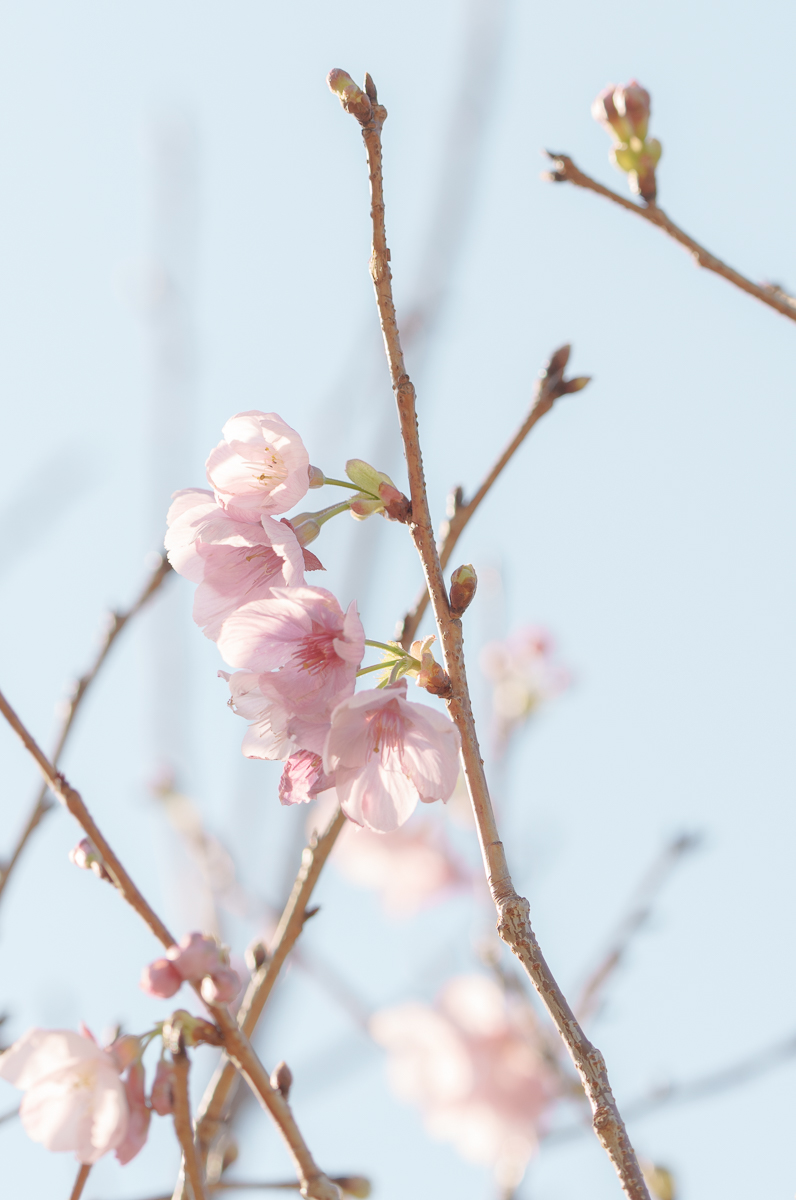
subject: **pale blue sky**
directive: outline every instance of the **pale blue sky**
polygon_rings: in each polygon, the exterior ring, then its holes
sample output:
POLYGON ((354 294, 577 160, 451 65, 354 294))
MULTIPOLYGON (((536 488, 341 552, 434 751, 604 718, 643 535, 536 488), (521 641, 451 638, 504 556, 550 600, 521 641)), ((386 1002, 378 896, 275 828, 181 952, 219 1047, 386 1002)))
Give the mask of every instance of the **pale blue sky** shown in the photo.
MULTIPOLYGON (((537 371, 554 346, 573 341, 573 369, 595 382, 544 420, 461 542, 461 560, 504 573, 505 614, 483 592, 468 616, 469 645, 529 620, 549 626, 577 682, 523 740, 502 795, 509 855, 547 956, 566 990, 593 964, 634 883, 665 837, 685 827, 705 832, 705 848, 679 871, 615 984, 594 1038, 606 1054, 619 1101, 729 1063, 794 1030, 794 687, 793 452, 796 429, 793 324, 702 271, 657 231, 593 196, 540 182, 542 146, 571 153, 582 168, 622 190, 588 106, 603 85, 637 76, 653 93, 652 132, 663 141, 659 202, 686 229, 751 277, 796 288, 793 218, 794 9, 783 4, 632 3, 534 5, 510 2, 470 222, 433 343, 414 360, 426 462, 437 519, 452 483, 473 487, 523 415, 537 371)), ((46 744, 65 682, 90 659, 104 607, 135 595, 171 489, 203 484, 203 461, 228 415, 246 408, 274 409, 301 431, 314 461, 335 475, 349 456, 371 457, 403 479, 385 369, 374 355, 366 176, 359 132, 325 88, 331 66, 372 74, 390 114, 385 130, 387 218, 399 306, 406 311, 428 283, 425 246, 459 79, 469 8, 465 1, 321 4, 7 0, 0 4, 0 375, 6 450, 0 488, 1 687, 46 744), (179 230, 164 246, 191 281, 193 381, 183 397, 187 415, 172 431, 152 395, 149 333, 140 288, 158 241, 152 227, 152 127, 188 128, 195 173, 179 230)), ((297 816, 278 808, 275 770, 239 759, 240 724, 225 709, 216 651, 190 623, 190 585, 173 579, 170 599, 124 638, 82 714, 64 766, 143 887, 180 933, 197 919, 177 850, 146 788, 165 746, 181 761, 185 787, 238 859, 245 887, 267 902, 280 897, 297 816)), ((109 893, 66 861, 76 830, 60 813, 40 830, 0 910, 0 1003, 14 1035, 31 1023, 145 1026, 165 1013, 136 988, 153 940, 109 893)), ((259 1042, 265 1059, 294 1065, 296 1111, 322 1164, 373 1175, 378 1200, 493 1197, 488 1176, 424 1136, 418 1115, 389 1096, 379 1055, 322 988, 292 970, 259 1042)), ((793 1196, 794 1067, 788 1065, 741 1090, 631 1125, 639 1151, 676 1169, 684 1200, 793 1196)), ((473 967, 471 943, 490 923, 462 899, 402 926, 385 921, 374 899, 329 873, 307 941, 370 1006, 431 995, 449 972, 473 967)), ((318 544, 330 585, 347 604, 355 583, 369 637, 384 639, 415 594, 420 574, 403 530, 381 524, 378 539, 346 519, 318 544)), ((523 1187, 522 1200, 610 1200, 619 1190, 601 1151, 590 1140, 543 1152, 523 1187)), ((95 1170, 85 1200, 137 1200, 172 1186, 175 1154, 165 1122, 156 1122, 150 1147, 125 1170, 107 1160, 95 1170)), ((74 1166, 0 1126, 9 1196, 67 1196, 74 1166)), ((4 847, 11 844, 36 781, 22 753, 2 729, 4 847)), ((287 1164, 265 1117, 249 1112, 240 1175, 277 1178, 287 1164)), ((230 919, 228 936, 241 951, 255 926, 230 919)), ((16 1096, 3 1084, 0 1111, 16 1096)))

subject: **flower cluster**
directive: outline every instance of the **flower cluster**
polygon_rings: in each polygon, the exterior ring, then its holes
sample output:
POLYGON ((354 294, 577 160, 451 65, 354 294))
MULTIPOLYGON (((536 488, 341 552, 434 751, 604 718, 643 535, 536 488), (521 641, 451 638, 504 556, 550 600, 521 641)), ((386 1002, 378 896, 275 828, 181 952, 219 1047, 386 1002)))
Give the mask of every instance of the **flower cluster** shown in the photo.
POLYGON ((560 1083, 523 1014, 491 979, 480 974, 456 977, 446 985, 434 1006, 413 1002, 379 1012, 371 1020, 371 1035, 388 1050, 390 1080, 397 1095, 421 1107, 429 1133, 438 1139, 452 1142, 465 1158, 492 1165, 502 1184, 516 1186, 537 1144, 539 1130, 545 1115, 560 1093, 560 1083))
POLYGON ((458 774, 459 735, 450 720, 435 710, 406 700, 406 681, 395 676, 384 686, 355 694, 356 678, 365 652, 365 634, 353 601, 345 611, 330 590, 307 585, 303 572, 321 567, 305 547, 331 515, 347 509, 360 520, 376 512, 404 520, 407 502, 386 475, 355 459, 345 467, 357 495, 342 504, 287 519, 282 515, 314 487, 330 481, 310 463, 300 436, 277 415, 249 411, 232 418, 223 428, 224 439, 207 459, 207 478, 213 489, 177 492, 168 516, 167 550, 172 567, 198 584, 193 616, 235 672, 220 674, 229 682, 231 708, 250 723, 242 745, 246 757, 284 761, 279 793, 282 804, 305 802, 333 787, 348 818, 379 833, 396 829, 410 816, 418 801, 448 800, 458 774))
POLYGON ((604 89, 593 102, 592 115, 615 139, 611 155, 614 165, 628 174, 631 189, 649 203, 655 202, 657 191, 655 171, 662 153, 661 143, 656 139, 647 137, 651 107, 650 94, 633 79, 629 84, 617 87, 613 84, 604 89))
POLYGON ((141 988, 154 997, 169 998, 177 992, 184 982, 200 985, 201 996, 209 1004, 233 1002, 241 989, 240 975, 230 966, 228 952, 214 939, 196 931, 185 936, 179 945, 173 945, 167 950, 165 958, 159 958, 147 966, 142 973, 141 988))

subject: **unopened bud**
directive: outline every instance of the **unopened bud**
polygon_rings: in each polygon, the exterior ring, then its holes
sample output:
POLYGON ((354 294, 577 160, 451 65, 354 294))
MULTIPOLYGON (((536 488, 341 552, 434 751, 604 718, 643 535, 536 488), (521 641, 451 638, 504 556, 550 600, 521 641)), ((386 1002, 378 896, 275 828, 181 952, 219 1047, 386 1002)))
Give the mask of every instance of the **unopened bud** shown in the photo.
POLYGON ((553 353, 542 373, 543 377, 547 378, 562 374, 568 363, 571 353, 571 344, 565 344, 553 353))
POLYGON ((450 596, 451 614, 456 618, 460 617, 469 606, 472 601, 477 589, 477 575, 472 565, 467 564, 459 567, 451 575, 450 596))
POLYGON ((561 394, 571 394, 582 390, 590 382, 592 377, 588 376, 582 376, 580 377, 575 377, 571 379, 563 381, 561 388, 561 394))
POLYGON ((322 487, 325 482, 324 472, 319 468, 311 465, 308 467, 309 487, 311 489, 316 489, 322 487))
POLYGON ((643 142, 647 135, 651 110, 651 100, 649 92, 640 85, 636 80, 632 80, 629 84, 616 88, 613 95, 613 102, 619 116, 625 118, 631 130, 631 134, 643 142))
POLYGON ((624 115, 619 113, 615 99, 617 88, 612 83, 598 95, 592 104, 591 111, 593 118, 600 123, 621 142, 627 142, 632 133, 631 125, 624 115))
POLYGON ((372 116, 372 107, 370 97, 356 85, 351 76, 341 69, 334 69, 327 75, 327 83, 330 88, 339 98, 344 109, 356 117, 361 124, 366 124, 372 116))
POLYGON ((359 1200, 366 1200, 371 1194, 371 1183, 367 1178, 359 1176, 344 1176, 342 1177, 335 1177, 333 1181, 347 1196, 351 1196, 359 1200))
POLYGON ((288 1099, 293 1080, 293 1076, 291 1071, 286 1062, 282 1061, 274 1068, 270 1078, 271 1086, 282 1095, 285 1100, 288 1099))
POLYGON ((195 1016, 186 1010, 176 1010, 162 1028, 163 1043, 173 1054, 182 1051, 186 1048, 206 1044, 221 1045, 221 1036, 216 1026, 203 1018, 195 1016))
POLYGON ((321 527, 314 518, 315 514, 309 513, 301 513, 292 518, 287 522, 292 528, 301 546, 305 546, 316 539, 319 536, 321 527))
POLYGON ((200 991, 203 999, 210 1004, 223 1004, 232 1002, 237 996, 241 988, 240 978, 235 970, 230 967, 221 967, 202 980, 200 991))
POLYGON ((170 946, 165 955, 172 963, 182 979, 194 982, 215 971, 223 962, 221 948, 215 939, 199 932, 193 932, 184 936, 179 945, 170 946))
POLYGON ((107 871, 100 855, 89 838, 83 838, 69 853, 70 861, 80 869, 91 870, 99 878, 108 882, 112 882, 111 876, 107 871))
POLYGON ((160 958, 146 966, 141 975, 140 988, 150 995, 162 999, 166 999, 176 994, 183 982, 183 978, 170 960, 166 958, 160 958))
POLYGON ((245 952, 245 961, 249 970, 253 972, 260 969, 267 962, 268 956, 267 949, 265 945, 261 940, 257 939, 248 946, 245 952))
POLYGON ((158 1063, 150 1097, 150 1102, 153 1110, 162 1116, 170 1115, 174 1110, 174 1066, 162 1058, 158 1063))

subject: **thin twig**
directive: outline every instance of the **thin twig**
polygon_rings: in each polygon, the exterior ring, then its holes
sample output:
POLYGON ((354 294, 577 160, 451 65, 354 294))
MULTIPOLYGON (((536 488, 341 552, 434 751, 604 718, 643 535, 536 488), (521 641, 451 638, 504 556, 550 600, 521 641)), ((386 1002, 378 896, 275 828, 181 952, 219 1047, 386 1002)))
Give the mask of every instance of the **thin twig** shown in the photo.
MULTIPOLYGON (((213 1193, 220 1191, 247 1190, 299 1190, 301 1185, 297 1182, 288 1180, 280 1182, 225 1180, 207 1184, 207 1191, 213 1193)), ((330 1177, 330 1182, 340 1188, 344 1193, 358 1197, 365 1197, 370 1195, 370 1182, 365 1177, 357 1176, 330 1177)), ((168 1193, 146 1198, 146 1200, 173 1200, 172 1193, 168 1193)))
MULTIPOLYGON (((315 835, 303 852, 301 863, 293 888, 274 935, 271 952, 263 964, 252 976, 238 1012, 237 1021, 247 1038, 251 1038, 281 969, 303 928, 308 904, 322 869, 347 819, 338 809, 324 833, 319 837, 315 835)), ((197 1140, 203 1160, 207 1157, 210 1146, 216 1135, 236 1074, 235 1068, 226 1060, 222 1059, 208 1085, 197 1112, 197 1140)))
POLYGON ((698 834, 683 834, 674 839, 660 852, 637 888, 631 903, 630 910, 618 926, 609 949, 598 966, 587 979, 576 1007, 580 1022, 586 1021, 593 1014, 598 1003, 601 989, 621 963, 633 937, 650 917, 655 898, 685 854, 697 848, 701 842, 698 834))
POLYGON ((19 1115, 19 1106, 0 1115, 0 1125, 9 1121, 19 1115))
MULTIPOLYGON (((690 1081, 665 1085, 623 1106, 627 1120, 637 1120, 666 1108, 705 1099, 743 1085, 751 1080, 780 1066, 796 1056, 796 1034, 789 1038, 731 1066, 690 1081)), ((556 1145, 589 1132, 589 1124, 578 1123, 555 1130, 543 1135, 544 1144, 556 1145)))
POLYGON ((715 273, 791 320, 796 322, 796 298, 790 297, 779 287, 756 284, 716 257, 682 230, 654 203, 643 205, 638 204, 604 186, 580 170, 568 156, 547 151, 547 155, 553 162, 553 170, 542 176, 552 182, 567 182, 600 195, 661 229, 690 252, 697 265, 715 273))
MULTIPOLYGON (((566 394, 579 390, 589 382, 588 377, 565 380, 564 374, 571 348, 566 345, 554 352, 535 385, 532 404, 527 416, 472 498, 465 503, 460 488, 453 492, 449 501, 452 511, 441 531, 441 540, 438 547, 440 566, 444 570, 449 561, 455 546, 465 527, 501 473, 540 418, 549 412, 556 400, 566 394)), ((409 648, 429 603, 429 589, 424 588, 400 625, 396 635, 405 649, 409 648)))
MULTIPOLYGON (((75 684, 63 719, 59 735, 50 761, 57 766, 67 741, 79 706, 97 675, 114 643, 123 629, 155 593, 172 570, 168 560, 164 556, 157 569, 153 571, 138 597, 126 612, 112 612, 112 619, 94 662, 75 684)), ((0 897, 13 870, 31 836, 45 815, 54 805, 48 794, 50 789, 46 783, 40 789, 24 827, 9 857, 0 867, 0 897)))
MULTIPOLYGON (((302 1194, 310 1200, 339 1200, 339 1191, 319 1169, 296 1123, 289 1105, 282 1095, 271 1086, 269 1075, 252 1048, 249 1041, 226 1006, 207 1004, 220 1031, 227 1055, 244 1077, 261 1104, 271 1115, 287 1146, 302 1186, 302 1194)), ((79 823, 96 848, 112 881, 124 898, 142 918, 160 942, 167 948, 176 943, 174 938, 134 884, 91 816, 81 797, 47 759, 4 696, 0 692, 0 710, 37 763, 48 785, 79 823)), ((194 989, 201 998, 198 984, 194 989)))
POLYGON ((173 1115, 175 1132, 182 1150, 184 1175, 192 1192, 192 1200, 206 1200, 206 1195, 203 1171, 195 1143, 190 1111, 189 1082, 190 1061, 184 1047, 180 1046, 172 1055, 174 1069, 173 1082, 174 1110, 173 1115))
POLYGON ((77 1175, 69 1200, 80 1200, 91 1170, 93 1164, 82 1164, 77 1175))
POLYGON ((498 931, 528 972, 567 1046, 592 1106, 594 1129, 614 1165, 626 1195, 633 1200, 649 1200, 649 1194, 610 1087, 603 1057, 585 1036, 544 959, 530 925, 528 902, 515 892, 496 824, 481 760, 466 678, 461 621, 452 617, 430 517, 419 441, 414 388, 405 369, 394 305, 384 219, 381 131, 387 112, 379 103, 371 77, 366 75, 364 94, 342 73, 334 73, 330 81, 350 113, 360 122, 367 155, 370 181, 373 239, 370 266, 391 379, 397 404, 409 480, 412 509, 409 527, 423 567, 440 638, 444 662, 453 689, 447 707, 460 733, 465 776, 473 808, 488 881, 498 914, 498 931))

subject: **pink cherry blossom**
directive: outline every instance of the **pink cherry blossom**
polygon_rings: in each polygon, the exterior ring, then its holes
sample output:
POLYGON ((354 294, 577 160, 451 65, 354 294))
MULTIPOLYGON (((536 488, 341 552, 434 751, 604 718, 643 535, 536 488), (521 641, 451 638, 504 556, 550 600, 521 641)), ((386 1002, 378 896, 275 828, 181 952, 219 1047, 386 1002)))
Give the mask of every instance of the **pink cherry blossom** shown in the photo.
POLYGON ((484 646, 480 658, 482 669, 493 682, 493 703, 497 750, 504 750, 512 734, 534 715, 540 706, 566 688, 570 682, 570 674, 554 660, 554 647, 551 639, 545 630, 531 625, 518 630, 504 641, 491 642, 484 646))
POLYGON ((150 995, 157 998, 167 999, 176 994, 183 982, 183 977, 168 958, 159 958, 144 968, 140 980, 139 987, 150 995))
POLYGON ((145 1071, 139 1059, 131 1065, 128 1071, 124 1086, 129 1112, 128 1126, 125 1138, 116 1148, 116 1158, 124 1166, 135 1157, 143 1147, 147 1139, 152 1112, 146 1103, 144 1087, 145 1083, 145 1071))
POLYGON ((219 670, 219 676, 227 681, 230 689, 229 705, 235 713, 250 722, 242 743, 242 752, 247 758, 274 760, 284 760, 300 748, 286 731, 293 712, 284 705, 281 697, 270 686, 272 675, 241 671, 230 674, 219 670))
POLYGON ((225 1004, 234 1001, 241 989, 241 979, 237 972, 230 966, 220 966, 202 980, 200 989, 202 997, 208 1004, 225 1004))
POLYGON ((348 824, 336 843, 333 861, 345 876, 357 885, 374 889, 379 893, 388 912, 397 916, 409 916, 458 887, 471 884, 471 876, 456 857, 440 829, 428 821, 415 821, 386 835, 348 824))
POLYGON ((296 586, 304 583, 305 554, 290 524, 265 515, 258 524, 232 518, 216 501, 211 492, 197 488, 176 493, 167 518, 169 526, 165 541, 170 563, 176 571, 198 584, 193 611, 194 619, 209 638, 216 640, 225 618, 248 601, 269 596, 273 586, 296 586))
POLYGON ((261 673, 258 683, 261 692, 291 717, 281 728, 299 747, 322 753, 332 708, 354 691, 356 672, 364 654, 364 632, 353 601, 345 614, 332 593, 321 587, 273 588, 271 598, 251 602, 240 608, 224 622, 218 640, 219 649, 228 663, 261 673))
POLYGON ((333 786, 333 782, 324 774, 321 756, 311 751, 302 750, 293 754, 287 759, 279 785, 279 801, 284 805, 309 802, 322 792, 333 786))
POLYGON ((404 823, 414 810, 419 799, 427 803, 450 798, 458 776, 459 733, 449 718, 431 707, 406 701, 406 680, 401 680, 383 689, 367 689, 345 700, 335 708, 323 755, 324 771, 334 779, 339 801, 348 818, 379 832, 390 832, 404 823))
POLYGON ((26 1092, 20 1110, 21 1123, 29 1137, 52 1151, 73 1151, 80 1163, 93 1163, 123 1142, 128 1130, 129 1112, 125 1092, 113 1059, 92 1040, 73 1031, 32 1028, 0 1056, 0 1077, 26 1092))
POLYGON ((309 486, 309 458, 300 436, 276 414, 250 411, 238 414, 227 422, 222 430, 224 439, 211 453, 206 462, 207 477, 219 503, 235 519, 257 523, 262 516, 288 512, 306 493, 309 486))
POLYGON ((182 979, 188 981, 198 981, 215 970, 222 962, 220 946, 216 940, 199 932, 193 932, 184 936, 178 945, 172 945, 165 954, 182 979))
POLYGON ((371 1021, 371 1035, 388 1050, 390 1083, 400 1097, 421 1106, 429 1132, 438 1139, 452 1142, 465 1158, 494 1166, 504 1182, 516 1185, 537 1144, 539 1130, 560 1092, 560 1083, 545 1059, 533 1018, 484 975, 455 977, 445 988, 434 1007, 414 1002, 377 1013, 371 1021))

